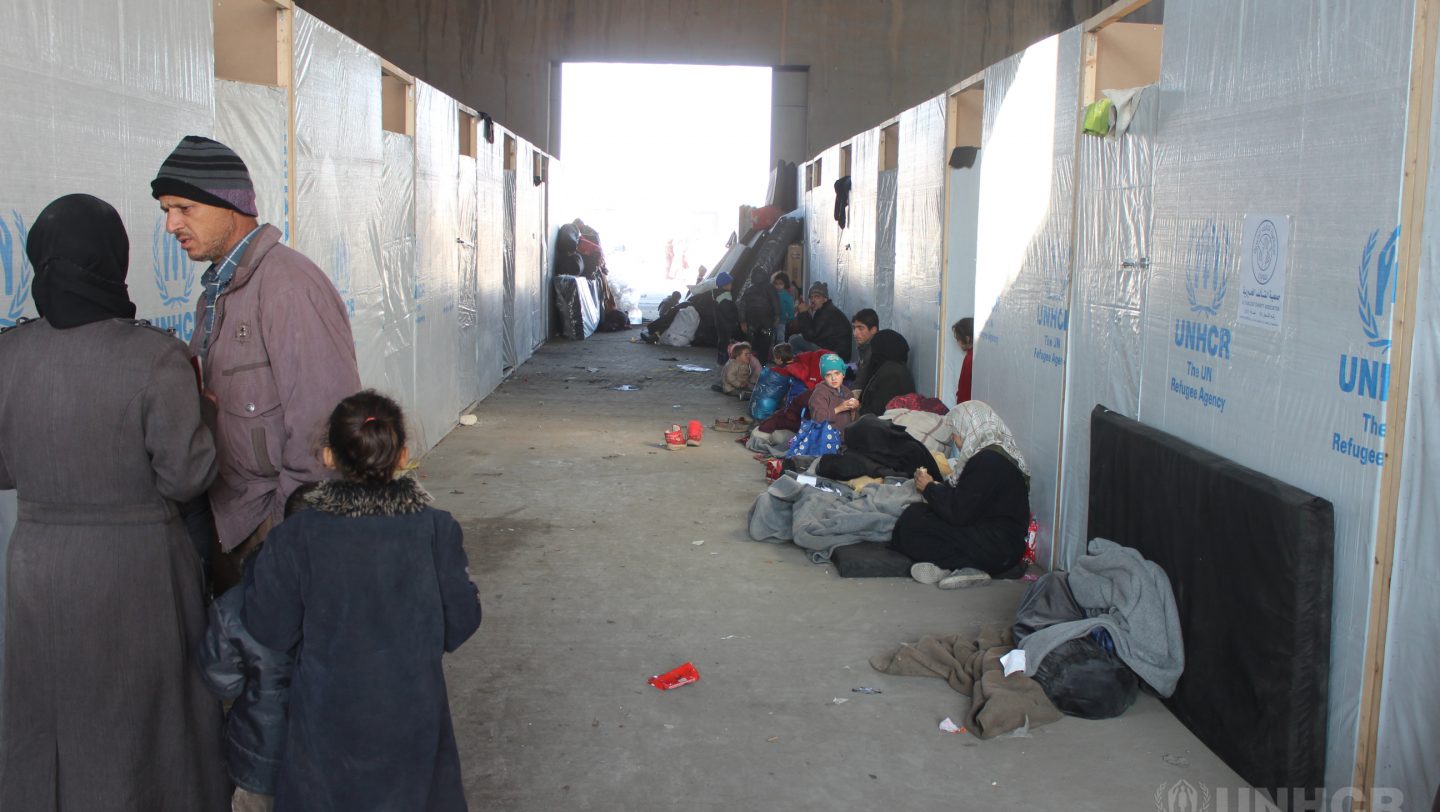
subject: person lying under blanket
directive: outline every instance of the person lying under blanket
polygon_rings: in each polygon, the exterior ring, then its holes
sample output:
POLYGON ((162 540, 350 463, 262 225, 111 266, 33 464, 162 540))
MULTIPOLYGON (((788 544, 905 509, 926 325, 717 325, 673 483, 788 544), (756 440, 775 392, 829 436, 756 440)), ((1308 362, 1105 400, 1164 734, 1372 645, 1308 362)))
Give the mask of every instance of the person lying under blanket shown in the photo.
POLYGON ((910 573, 918 582, 951 588, 973 585, 1018 568, 1025 551, 1025 539, 1030 514, 1028 467, 1008 427, 987 403, 972 400, 955 407, 948 416, 960 469, 954 485, 935 479, 925 467, 915 470, 915 485, 925 501, 908 507, 898 519, 889 546, 916 562, 910 573))

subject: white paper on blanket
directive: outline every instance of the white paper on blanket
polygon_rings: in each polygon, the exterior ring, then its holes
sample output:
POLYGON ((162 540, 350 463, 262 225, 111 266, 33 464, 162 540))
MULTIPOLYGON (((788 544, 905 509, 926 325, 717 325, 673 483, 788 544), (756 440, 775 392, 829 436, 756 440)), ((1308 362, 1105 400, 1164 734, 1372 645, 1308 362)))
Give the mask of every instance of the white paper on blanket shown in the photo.
POLYGON ((1025 669, 1026 658, 1024 649, 1017 648, 1000 658, 1000 662, 1004 670, 1004 676, 1008 677, 1012 674, 1018 672, 1023 672, 1025 669))

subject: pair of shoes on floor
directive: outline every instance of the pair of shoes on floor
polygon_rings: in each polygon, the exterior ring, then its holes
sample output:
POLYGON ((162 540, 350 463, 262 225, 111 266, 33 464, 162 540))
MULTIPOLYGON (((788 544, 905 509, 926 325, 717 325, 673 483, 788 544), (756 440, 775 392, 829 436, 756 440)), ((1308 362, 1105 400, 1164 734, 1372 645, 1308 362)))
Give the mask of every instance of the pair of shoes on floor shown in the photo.
POLYGON ((922 584, 934 584, 943 589, 953 589, 966 588, 986 584, 991 580, 991 576, 982 570, 971 568, 965 568, 957 570, 947 570, 929 562, 918 562, 912 566, 910 573, 913 579, 922 584))
POLYGON ((678 424, 672 424, 670 430, 664 432, 664 440, 667 450, 678 450, 688 447, 701 447, 703 436, 703 427, 699 420, 691 420, 684 429, 678 424))
POLYGON ((750 431, 754 426, 754 421, 742 416, 733 419, 723 418, 716 419, 713 424, 713 428, 718 431, 741 433, 750 431))

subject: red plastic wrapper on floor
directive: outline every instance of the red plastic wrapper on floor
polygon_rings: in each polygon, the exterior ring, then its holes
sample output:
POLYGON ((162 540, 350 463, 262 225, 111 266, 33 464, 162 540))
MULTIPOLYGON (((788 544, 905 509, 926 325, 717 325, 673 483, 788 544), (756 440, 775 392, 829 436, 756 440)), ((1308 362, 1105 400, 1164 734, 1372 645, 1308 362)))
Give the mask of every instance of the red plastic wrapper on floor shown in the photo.
POLYGON ((693 663, 688 662, 662 675, 652 676, 647 682, 656 688, 663 691, 680 687, 698 681, 701 677, 693 663))

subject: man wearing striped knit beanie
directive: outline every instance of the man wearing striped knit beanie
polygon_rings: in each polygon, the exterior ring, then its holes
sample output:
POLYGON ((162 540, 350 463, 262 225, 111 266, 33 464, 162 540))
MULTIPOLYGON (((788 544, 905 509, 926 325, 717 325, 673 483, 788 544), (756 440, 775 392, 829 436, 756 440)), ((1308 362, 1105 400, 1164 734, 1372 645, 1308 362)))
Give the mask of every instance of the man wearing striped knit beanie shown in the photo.
MULTIPOLYGON (((150 186, 165 215, 166 229, 193 260, 212 263, 204 273, 190 349, 200 366, 205 417, 215 436, 219 474, 208 494, 220 550, 211 565, 216 596, 240 580, 242 559, 259 545, 271 526, 281 520, 287 496, 301 485, 330 477, 311 445, 337 402, 361 389, 347 307, 327 275, 313 261, 281 242, 282 234, 275 226, 258 222, 255 192, 246 164, 232 149, 209 138, 187 135, 164 161, 150 186)), ((208 520, 186 516, 193 535, 208 520)))

